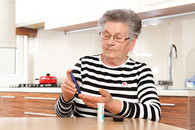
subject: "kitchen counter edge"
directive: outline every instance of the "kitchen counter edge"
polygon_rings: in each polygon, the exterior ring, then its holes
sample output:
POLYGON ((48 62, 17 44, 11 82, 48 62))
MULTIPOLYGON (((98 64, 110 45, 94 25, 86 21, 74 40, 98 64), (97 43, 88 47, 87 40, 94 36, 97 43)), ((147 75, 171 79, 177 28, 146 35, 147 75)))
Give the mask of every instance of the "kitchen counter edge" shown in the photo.
POLYGON ((173 89, 169 89, 171 90, 157 90, 158 95, 161 96, 175 96, 190 97, 195 97, 195 90, 191 90, 183 89, 185 90, 181 89, 175 90, 173 89))
POLYGON ((41 93, 61 93, 61 88, 0 88, 0 92, 26 92, 41 93))
MULTIPOLYGON (((43 93, 61 93, 61 88, 0 88, 0 92, 28 92, 43 93)), ((195 97, 195 90, 184 90, 180 89, 182 90, 157 90, 157 94, 160 96, 188 96, 195 97)))

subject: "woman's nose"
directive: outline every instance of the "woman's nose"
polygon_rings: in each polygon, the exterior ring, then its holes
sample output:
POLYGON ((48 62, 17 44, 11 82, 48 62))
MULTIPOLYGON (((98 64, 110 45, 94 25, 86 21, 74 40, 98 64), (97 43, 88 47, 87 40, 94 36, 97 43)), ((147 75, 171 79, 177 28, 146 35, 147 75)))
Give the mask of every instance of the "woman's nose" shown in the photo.
POLYGON ((114 45, 115 43, 114 38, 113 40, 113 36, 111 36, 110 39, 109 38, 106 42, 107 45, 114 45))

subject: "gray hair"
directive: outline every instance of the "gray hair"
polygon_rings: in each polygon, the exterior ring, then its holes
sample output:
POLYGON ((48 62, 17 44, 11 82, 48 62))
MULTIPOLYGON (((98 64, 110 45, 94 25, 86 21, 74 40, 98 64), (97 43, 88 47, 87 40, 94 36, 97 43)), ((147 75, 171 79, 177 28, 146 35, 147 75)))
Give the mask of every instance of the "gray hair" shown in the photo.
POLYGON ((106 22, 110 21, 111 22, 120 22, 125 24, 128 25, 129 31, 129 36, 131 41, 133 38, 133 36, 136 36, 137 39, 139 34, 140 34, 142 26, 142 24, 141 20, 134 11, 125 9, 113 9, 115 10, 110 10, 108 11, 104 14, 103 15, 98 21, 98 26, 102 31, 104 27, 106 23, 106 22))

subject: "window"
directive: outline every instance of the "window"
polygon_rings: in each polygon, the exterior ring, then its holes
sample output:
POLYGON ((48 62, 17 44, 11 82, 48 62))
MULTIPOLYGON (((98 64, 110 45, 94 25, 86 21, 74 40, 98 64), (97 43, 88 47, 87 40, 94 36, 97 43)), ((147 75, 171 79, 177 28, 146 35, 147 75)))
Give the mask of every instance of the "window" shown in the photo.
POLYGON ((0 74, 15 74, 16 72, 16 49, 14 48, 0 48, 0 62, 1 60, 0 65, 0 74))
POLYGON ((17 47, 15 49, 11 48, 0 48, 0 58, 1 62, 0 67, 0 87, 9 87, 21 83, 25 82, 26 78, 25 78, 27 70, 26 65, 27 67, 27 58, 26 60, 27 51, 26 51, 28 47, 28 37, 26 36, 21 36, 17 35, 16 38, 17 47))

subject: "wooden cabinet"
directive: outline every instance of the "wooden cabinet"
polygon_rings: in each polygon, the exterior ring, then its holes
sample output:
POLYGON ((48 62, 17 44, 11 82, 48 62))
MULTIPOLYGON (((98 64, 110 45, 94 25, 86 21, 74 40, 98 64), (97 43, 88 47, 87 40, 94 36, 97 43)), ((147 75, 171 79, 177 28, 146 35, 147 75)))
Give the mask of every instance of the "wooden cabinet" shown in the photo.
POLYGON ((148 11, 161 9, 165 8, 169 8, 172 7, 185 5, 195 3, 195 0, 140 0, 140 12, 143 12, 148 11))
POLYGON ((26 93, 4 92, 0 92, 0 116, 3 117, 17 117, 40 116, 56 116, 55 109, 55 104, 60 95, 61 94, 45 93, 26 93))
POLYGON ((160 121, 161 123, 165 123, 170 125, 179 126, 177 127, 188 128, 186 127, 187 125, 187 102, 188 98, 186 97, 159 97, 161 104, 161 108, 162 112, 161 114, 162 116, 160 121))
POLYGON ((161 118, 160 122, 163 123, 179 127, 187 129, 195 129, 195 97, 170 97, 162 96, 164 97, 159 97, 161 105, 161 118))
POLYGON ((3 117, 22 117, 23 115, 23 111, 22 109, 23 103, 19 94, 5 93, 0 93, 0 116, 3 117))

